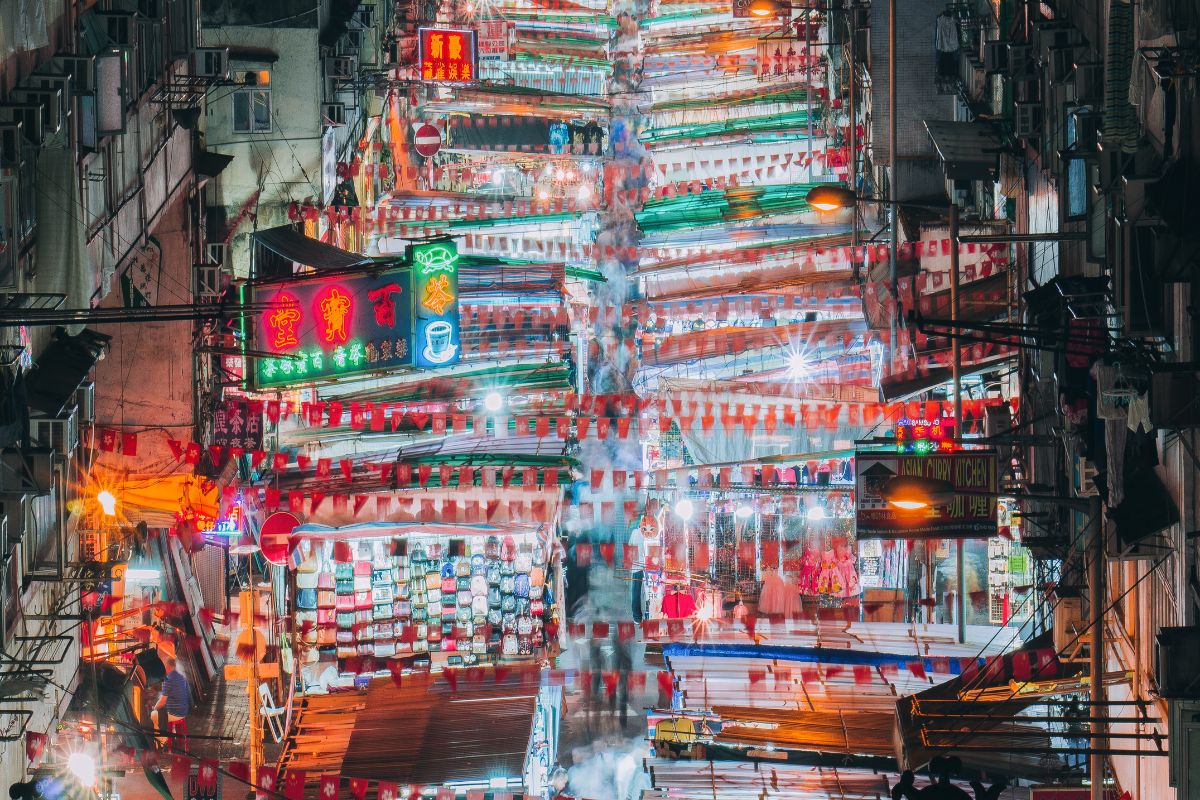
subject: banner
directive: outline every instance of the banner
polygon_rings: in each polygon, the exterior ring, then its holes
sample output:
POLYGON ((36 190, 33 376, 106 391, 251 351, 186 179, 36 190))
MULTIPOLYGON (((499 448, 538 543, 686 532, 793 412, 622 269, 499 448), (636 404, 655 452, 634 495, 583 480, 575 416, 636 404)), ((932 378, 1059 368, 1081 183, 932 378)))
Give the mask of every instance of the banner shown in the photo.
POLYGON ((997 457, 993 451, 979 451, 909 455, 897 453, 858 451, 856 457, 857 537, 864 538, 908 539, 919 538, 986 538, 997 535, 997 457), (949 482, 958 492, 948 504, 909 510, 891 506, 879 492, 887 481, 898 476, 917 476, 949 482))

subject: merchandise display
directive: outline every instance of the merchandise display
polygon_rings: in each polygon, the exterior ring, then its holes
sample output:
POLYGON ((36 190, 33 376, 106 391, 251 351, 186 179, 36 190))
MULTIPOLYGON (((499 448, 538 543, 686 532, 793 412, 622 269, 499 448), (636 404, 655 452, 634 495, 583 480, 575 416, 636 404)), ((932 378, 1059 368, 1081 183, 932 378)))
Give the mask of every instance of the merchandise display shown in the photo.
POLYGON ((363 674, 388 669, 390 659, 412 668, 479 664, 533 657, 545 644, 545 623, 555 617, 557 589, 551 582, 550 548, 532 534, 457 538, 411 535, 403 539, 377 538, 322 544, 296 570, 295 608, 301 642, 316 652, 315 660, 337 665, 339 674, 363 674))

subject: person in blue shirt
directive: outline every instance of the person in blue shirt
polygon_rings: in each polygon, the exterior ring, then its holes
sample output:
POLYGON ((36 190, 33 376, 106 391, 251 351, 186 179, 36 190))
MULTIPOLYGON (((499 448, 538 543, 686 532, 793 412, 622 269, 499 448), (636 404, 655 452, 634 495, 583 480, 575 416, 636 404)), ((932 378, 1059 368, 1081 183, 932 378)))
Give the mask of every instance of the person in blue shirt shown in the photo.
POLYGON ((157 712, 161 710, 166 712, 166 724, 161 726, 169 730, 171 724, 184 720, 191 709, 191 698, 190 687, 186 678, 178 671, 176 659, 169 656, 165 661, 167 673, 162 686, 162 693, 153 710, 157 712))

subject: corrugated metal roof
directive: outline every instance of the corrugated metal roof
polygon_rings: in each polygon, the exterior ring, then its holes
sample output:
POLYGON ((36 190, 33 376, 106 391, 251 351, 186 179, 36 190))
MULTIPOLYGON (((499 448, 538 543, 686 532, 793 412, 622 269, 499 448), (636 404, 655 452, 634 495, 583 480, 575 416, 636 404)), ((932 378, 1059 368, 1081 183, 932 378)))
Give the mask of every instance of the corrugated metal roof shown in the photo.
POLYGON ((442 676, 420 673, 404 676, 400 687, 388 678, 374 679, 365 693, 338 694, 300 698, 295 734, 280 762, 291 769, 304 770, 315 779, 319 773, 337 773, 349 778, 390 781, 405 785, 437 785, 451 782, 484 781, 496 777, 521 778, 534 721, 539 677, 521 670, 498 678, 493 670, 483 670, 483 677, 453 691, 442 676))
POLYGON ((254 242, 291 261, 318 269, 348 269, 372 263, 375 259, 347 251, 308 237, 289 224, 255 232, 252 236, 254 242))

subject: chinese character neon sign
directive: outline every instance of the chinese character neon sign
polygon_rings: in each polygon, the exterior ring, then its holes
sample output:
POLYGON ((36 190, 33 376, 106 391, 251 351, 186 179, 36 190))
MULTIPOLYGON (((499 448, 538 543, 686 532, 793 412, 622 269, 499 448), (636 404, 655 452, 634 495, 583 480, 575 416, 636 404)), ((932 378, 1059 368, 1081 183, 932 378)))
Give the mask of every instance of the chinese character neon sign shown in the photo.
POLYGON ((289 293, 281 292, 275 299, 273 303, 273 310, 268 313, 267 324, 272 334, 270 338, 271 346, 277 350, 281 350, 299 346, 297 328, 301 320, 301 314, 298 302, 295 296, 289 293))
POLYGON ((477 57, 476 34, 474 30, 459 29, 419 28, 418 33, 418 54, 421 80, 428 83, 473 83, 477 77, 477 57))
POLYGON ((415 365, 428 367, 455 364, 460 358, 458 303, 458 252, 453 242, 433 242, 409 247, 409 256, 413 266, 414 328, 413 359, 415 365))
POLYGON ((457 363, 461 355, 458 312, 458 251, 453 242, 441 240, 409 247, 407 263, 383 268, 378 273, 332 278, 300 277, 290 280, 282 290, 278 285, 248 288, 247 300, 263 309, 257 312, 251 345, 267 353, 252 360, 249 381, 255 389, 283 387, 402 367, 435 367, 457 363))
POLYGON ((351 313, 352 302, 349 296, 339 287, 335 286, 318 295, 317 308, 324 325, 321 335, 324 341, 328 343, 345 343, 348 338, 347 324, 351 313))
POLYGON ((894 432, 897 452, 922 454, 927 453, 952 452, 960 449, 955 439, 954 421, 950 418, 943 418, 932 420, 904 418, 897 422, 894 432))

